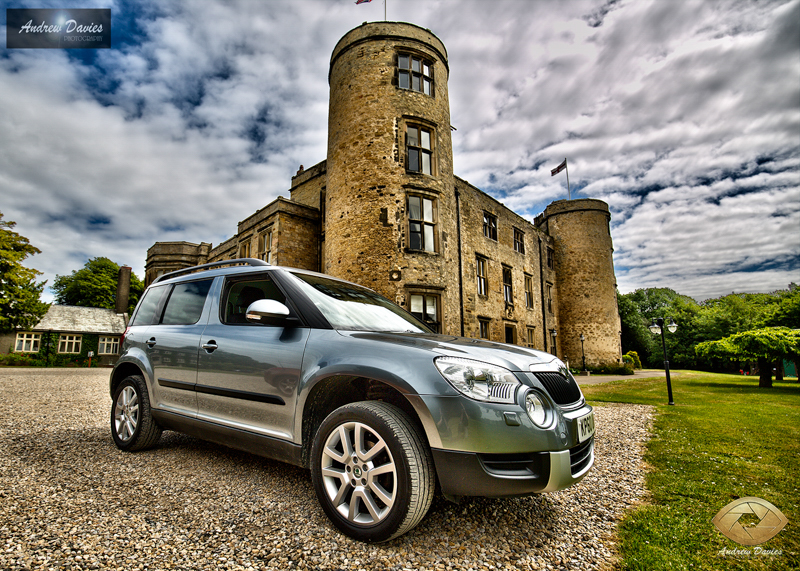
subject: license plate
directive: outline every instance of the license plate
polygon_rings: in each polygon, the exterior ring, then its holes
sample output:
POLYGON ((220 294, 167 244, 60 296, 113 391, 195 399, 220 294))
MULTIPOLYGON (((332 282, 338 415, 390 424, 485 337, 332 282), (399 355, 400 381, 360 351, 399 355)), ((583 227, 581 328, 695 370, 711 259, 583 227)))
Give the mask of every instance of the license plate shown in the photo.
POLYGON ((581 443, 593 436, 595 429, 593 412, 590 413, 577 419, 578 429, 578 442, 581 443))

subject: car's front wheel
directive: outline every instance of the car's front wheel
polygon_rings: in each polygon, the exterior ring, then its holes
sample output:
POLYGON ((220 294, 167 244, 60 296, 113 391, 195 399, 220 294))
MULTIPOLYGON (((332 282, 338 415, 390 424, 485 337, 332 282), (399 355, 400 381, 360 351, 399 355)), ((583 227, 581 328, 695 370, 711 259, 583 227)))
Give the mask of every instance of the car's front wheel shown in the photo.
POLYGON ((161 427, 156 423, 151 414, 149 397, 144 379, 138 375, 131 375, 124 379, 117 388, 114 394, 110 420, 113 439, 118 448, 128 451, 144 450, 153 446, 158 442, 162 433, 161 427))
POLYGON ((361 541, 372 542, 386 541, 405 533, 417 525, 428 511, 434 492, 434 471, 431 456, 423 435, 407 415, 397 407, 383 402, 367 401, 345 405, 332 412, 322 423, 315 438, 312 453, 312 477, 316 493, 326 514, 343 533, 361 541))

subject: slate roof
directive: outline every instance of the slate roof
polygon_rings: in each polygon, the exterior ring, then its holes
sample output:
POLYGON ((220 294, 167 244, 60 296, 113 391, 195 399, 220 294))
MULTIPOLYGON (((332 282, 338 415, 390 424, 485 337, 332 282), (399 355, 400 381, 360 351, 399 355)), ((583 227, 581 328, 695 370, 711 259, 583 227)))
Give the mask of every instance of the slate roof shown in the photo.
POLYGON ((34 327, 32 331, 57 331, 61 332, 90 333, 122 334, 125 330, 125 315, 117 314, 114 310, 101 308, 57 305, 50 305, 49 310, 38 324, 34 327))

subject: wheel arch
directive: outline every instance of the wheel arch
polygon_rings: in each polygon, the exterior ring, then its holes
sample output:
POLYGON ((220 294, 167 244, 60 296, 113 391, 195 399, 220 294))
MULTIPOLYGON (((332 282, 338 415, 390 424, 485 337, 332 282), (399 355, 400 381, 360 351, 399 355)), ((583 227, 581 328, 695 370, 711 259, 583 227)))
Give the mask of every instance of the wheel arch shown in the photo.
POLYGON ((395 406, 404 412, 418 428, 425 440, 425 444, 430 447, 424 425, 415 407, 406 394, 385 380, 358 375, 334 375, 318 381, 309 391, 304 401, 301 430, 302 458, 303 466, 309 467, 313 441, 319 427, 327 416, 336 409, 347 404, 363 401, 381 401, 395 406))
POLYGON ((115 366, 111 374, 109 387, 111 397, 113 398, 115 392, 120 383, 129 376, 134 375, 142 376, 145 380, 145 384, 147 385, 147 378, 140 366, 133 362, 120 362, 115 366))

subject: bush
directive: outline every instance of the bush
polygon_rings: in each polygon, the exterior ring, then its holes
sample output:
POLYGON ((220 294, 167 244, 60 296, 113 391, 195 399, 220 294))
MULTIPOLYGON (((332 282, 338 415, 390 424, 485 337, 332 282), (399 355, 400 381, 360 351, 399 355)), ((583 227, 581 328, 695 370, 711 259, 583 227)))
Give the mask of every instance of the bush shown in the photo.
POLYGON ((642 369, 641 361, 637 352, 635 351, 628 351, 623 357, 623 361, 626 361, 626 357, 630 359, 633 364, 634 369, 642 369))
POLYGON ((634 367, 632 362, 624 363, 620 364, 620 363, 613 362, 611 363, 607 363, 594 366, 587 366, 587 369, 594 374, 617 375, 634 375, 634 367))
POLYGON ((0 354, 0 366, 25 366, 38 367, 43 366, 43 362, 38 358, 38 354, 12 353, 7 354, 0 354))

